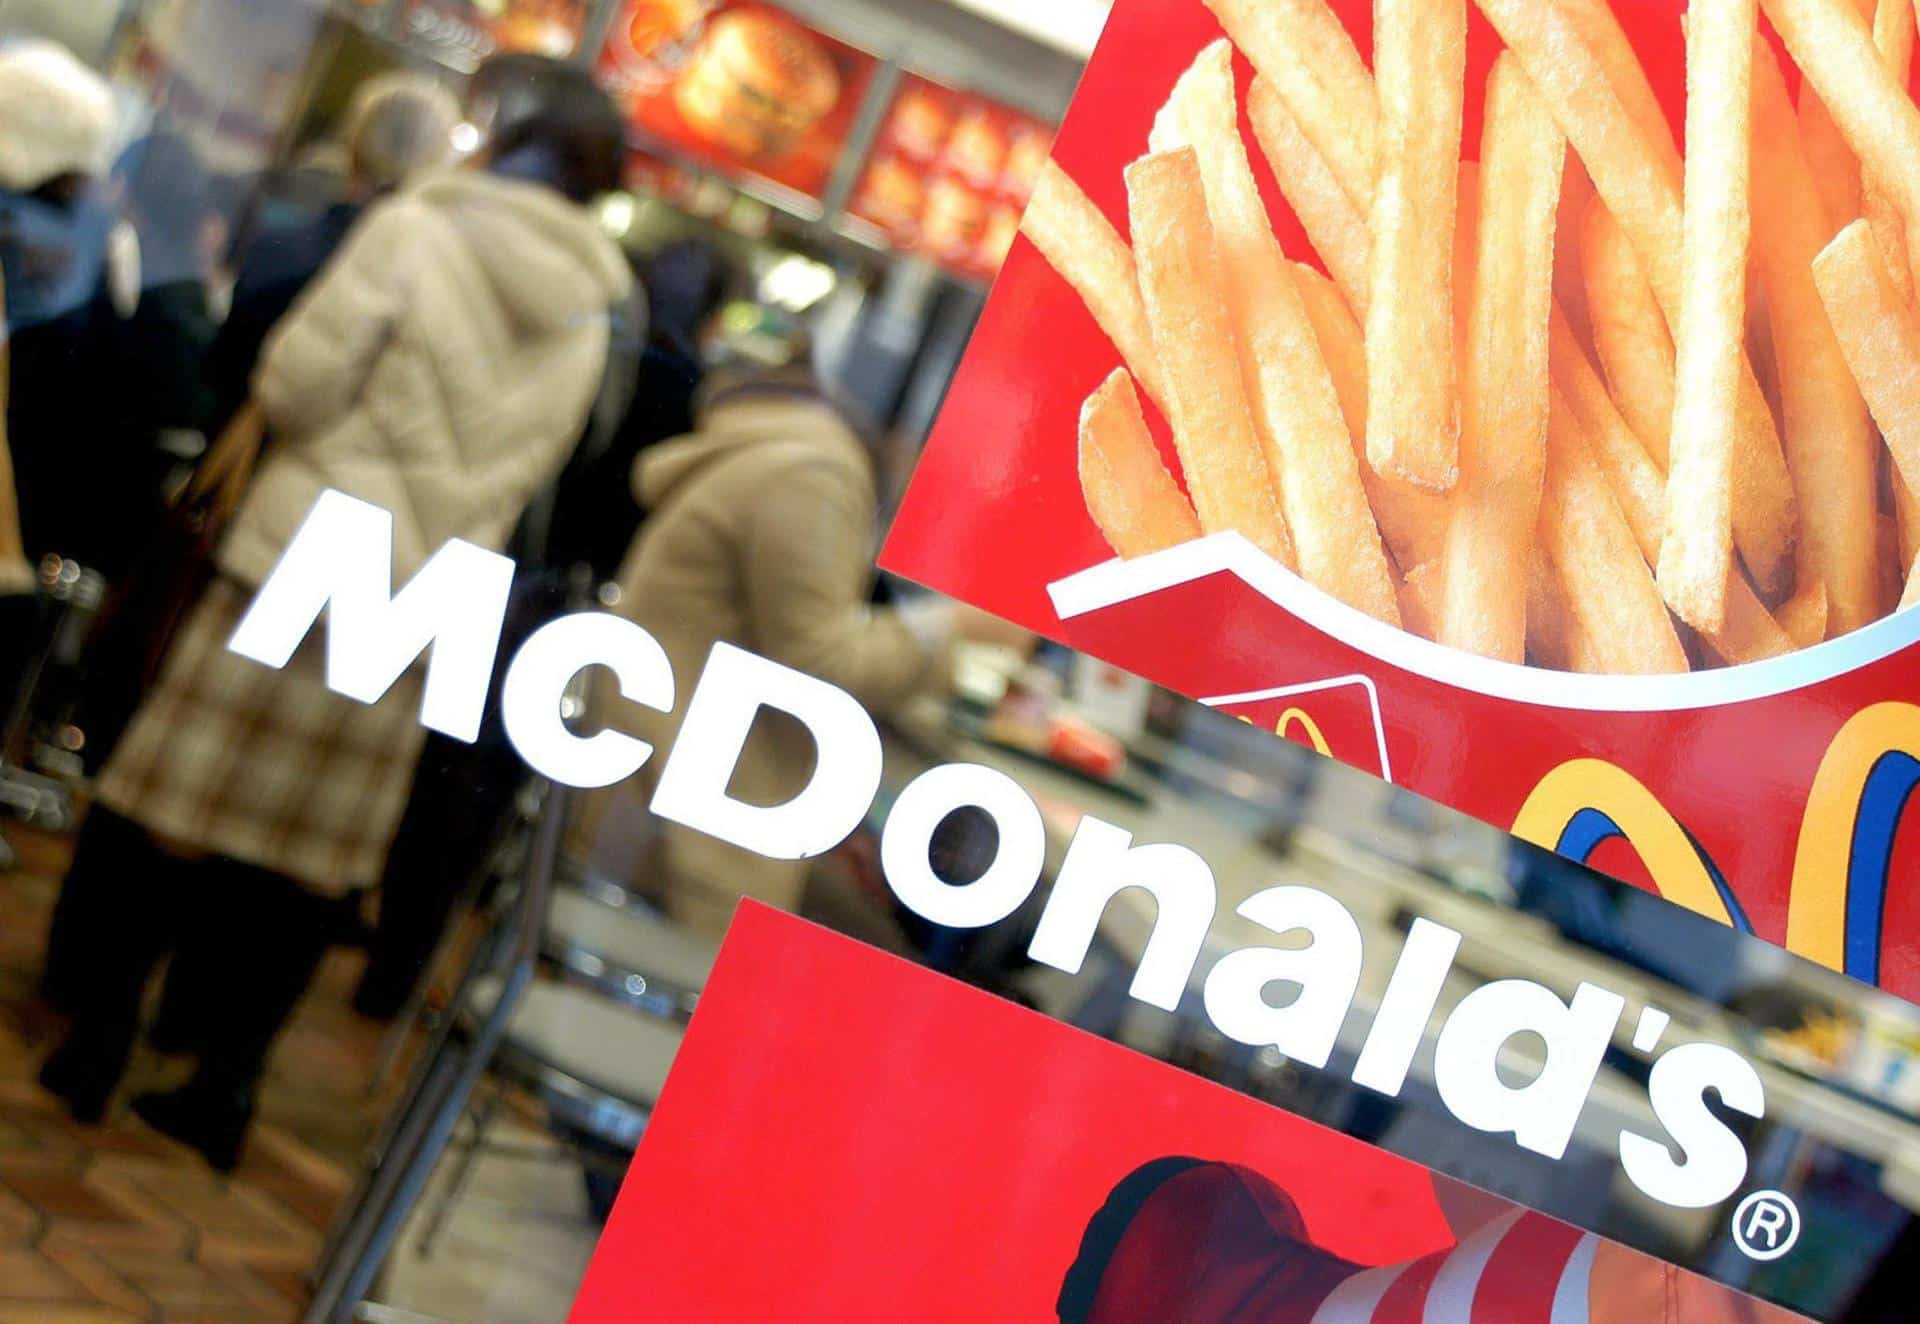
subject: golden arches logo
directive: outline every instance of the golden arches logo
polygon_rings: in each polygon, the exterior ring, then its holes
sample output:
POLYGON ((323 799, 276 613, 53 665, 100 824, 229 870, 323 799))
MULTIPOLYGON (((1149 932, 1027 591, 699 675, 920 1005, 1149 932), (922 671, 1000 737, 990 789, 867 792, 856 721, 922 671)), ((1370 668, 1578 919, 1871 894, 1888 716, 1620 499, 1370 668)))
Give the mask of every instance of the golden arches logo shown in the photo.
MULTIPOLYGON (((1878 982, 1883 923, 1894 840, 1909 798, 1920 785, 1920 705, 1889 701, 1863 709, 1841 727, 1823 756, 1806 803, 1793 866, 1786 946, 1796 954, 1870 982, 1878 982)), ((1551 770, 1534 788, 1513 822, 1514 835, 1584 863, 1605 840, 1624 839, 1636 850, 1661 895, 1695 912, 1752 932, 1737 897, 1699 842, 1636 778, 1602 759, 1576 759, 1551 770)))
POLYGON ((1321 755, 1331 757, 1331 750, 1322 732, 1312 717, 1301 708, 1291 707, 1283 712, 1275 728, 1275 733, 1283 738, 1287 737, 1291 726, 1297 722, 1313 748, 1321 755))
MULTIPOLYGON (((1310 714, 1298 707, 1289 707, 1281 715, 1274 728, 1275 735, 1288 739, 1290 729, 1297 723, 1313 749, 1322 756, 1333 757, 1330 747, 1321 730, 1310 714)), ((1242 715, 1237 719, 1253 725, 1251 716, 1242 715)))

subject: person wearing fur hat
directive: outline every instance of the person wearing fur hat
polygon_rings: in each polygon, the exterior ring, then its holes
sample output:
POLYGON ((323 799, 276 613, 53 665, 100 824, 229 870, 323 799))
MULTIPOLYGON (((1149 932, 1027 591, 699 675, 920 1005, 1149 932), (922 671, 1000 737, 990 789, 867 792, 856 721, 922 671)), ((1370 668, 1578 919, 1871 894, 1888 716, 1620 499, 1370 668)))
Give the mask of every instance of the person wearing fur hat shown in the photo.
POLYGON ((631 296, 631 271, 588 205, 618 185, 625 156, 625 122, 584 70, 559 66, 543 114, 500 127, 468 167, 435 173, 370 209, 269 338, 252 382, 273 442, 215 555, 215 578, 195 603, 102 776, 66 882, 115 921, 87 929, 90 976, 74 1001, 71 1033, 45 1064, 40 1081, 83 1119, 105 1114, 139 1032, 143 991, 153 971, 204 925, 230 935, 220 973, 229 996, 186 1040, 199 1057, 195 1075, 179 1090, 135 1100, 139 1116, 226 1170, 237 1163, 266 1059, 334 932, 339 898, 380 878, 427 733, 417 720, 424 673, 416 666, 369 706, 327 687, 324 637, 316 632, 282 670, 258 667, 225 647, 247 606, 322 493, 336 489, 391 511, 394 582, 403 584, 450 538, 501 549, 531 498, 557 475, 588 421, 607 371, 613 314, 631 296))
POLYGON ((6 407, 25 553, 31 561, 53 552, 89 561, 96 527, 83 495, 101 477, 89 448, 74 441, 97 438, 107 427, 98 411, 115 371, 114 325, 118 316, 110 293, 110 256, 118 223, 94 187, 107 165, 117 123, 113 95, 103 80, 62 48, 42 41, 0 47, 0 272, 4 277, 12 388, 6 407))

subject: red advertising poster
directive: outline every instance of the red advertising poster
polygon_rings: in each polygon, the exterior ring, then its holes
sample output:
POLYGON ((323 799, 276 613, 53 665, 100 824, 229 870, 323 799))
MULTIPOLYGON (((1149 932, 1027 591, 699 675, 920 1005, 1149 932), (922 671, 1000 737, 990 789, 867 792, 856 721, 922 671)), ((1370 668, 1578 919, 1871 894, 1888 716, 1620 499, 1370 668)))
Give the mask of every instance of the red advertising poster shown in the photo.
POLYGON ((1452 32, 1449 6, 1421 7, 1382 68, 1367 0, 1118 2, 891 534, 882 564, 1866 981, 1920 997, 1920 897, 1901 814, 1920 775, 1919 616, 1896 611, 1913 552, 1903 427, 1872 345, 1908 317, 1845 176, 1856 151, 1894 168, 1880 124, 1920 132, 1904 79, 1884 71, 1854 6, 1769 1, 1758 30, 1699 39, 1753 91, 1745 112, 1712 74, 1693 111, 1715 154, 1749 149, 1752 199, 1715 243, 1684 243, 1682 183, 1689 172, 1739 186, 1681 153, 1688 69, 1679 2, 1478 0, 1452 32), (1677 350, 1679 286, 1719 260, 1717 311, 1677 350), (1703 435, 1729 459, 1730 484, 1680 461, 1703 435), (1724 367, 1713 389, 1688 362, 1696 349, 1724 367), (1437 130, 1395 137, 1394 123, 1434 117, 1437 130), (1850 110, 1827 115, 1816 81, 1850 110), (1833 49, 1867 54, 1843 75, 1833 49))
POLYGON ((599 67, 643 138, 683 153, 723 173, 766 181, 816 202, 822 197, 876 64, 871 56, 812 29, 785 12, 769 5, 706 0, 629 0, 614 21, 599 67))
POLYGON ((1051 146, 1052 128, 983 98, 956 92, 911 74, 903 78, 869 162, 849 205, 850 215, 879 229, 895 248, 920 251, 971 277, 992 278, 1013 242, 1020 219, 1051 146))
POLYGON ((1071 1324, 1178 1319, 1199 1324, 1425 1320, 1432 1324, 1778 1324, 1801 1318, 1620 1245, 1478 1191, 1328 1129, 751 902, 739 912, 571 1315, 576 1324, 634 1320, 1061 1320, 1071 1324))

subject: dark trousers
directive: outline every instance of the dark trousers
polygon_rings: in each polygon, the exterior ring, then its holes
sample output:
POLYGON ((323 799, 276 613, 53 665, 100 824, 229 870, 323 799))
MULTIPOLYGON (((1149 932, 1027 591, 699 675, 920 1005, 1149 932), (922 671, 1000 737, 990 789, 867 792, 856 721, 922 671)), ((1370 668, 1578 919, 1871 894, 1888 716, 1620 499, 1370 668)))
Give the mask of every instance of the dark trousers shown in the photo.
POLYGON ((250 1091, 262 1073, 273 1041, 309 984, 336 925, 334 905, 278 873, 219 856, 185 861, 159 848, 140 825, 96 805, 84 824, 49 933, 44 987, 49 999, 73 1016, 69 1052, 101 1081, 118 1080, 138 1034, 144 990, 159 963, 173 956, 167 980, 192 982, 196 1024, 176 1027, 176 1037, 200 1054, 199 1084, 226 1091, 250 1091))

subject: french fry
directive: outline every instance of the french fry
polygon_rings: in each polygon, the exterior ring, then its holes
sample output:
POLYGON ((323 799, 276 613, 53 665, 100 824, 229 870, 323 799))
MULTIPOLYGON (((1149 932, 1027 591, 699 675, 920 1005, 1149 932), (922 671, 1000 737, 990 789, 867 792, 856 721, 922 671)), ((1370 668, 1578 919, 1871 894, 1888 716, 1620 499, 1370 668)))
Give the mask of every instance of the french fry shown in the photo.
POLYGON ((1360 318, 1366 317, 1371 264, 1367 212, 1355 206, 1326 162, 1306 136, 1281 95, 1262 77, 1256 77, 1249 91, 1249 117, 1257 140, 1288 204, 1302 224, 1326 268, 1360 318))
POLYGON ((1802 520, 1799 547, 1806 564, 1792 613, 1782 608, 1782 623, 1803 642, 1815 615, 1836 634, 1854 631, 1881 615, 1876 567, 1876 447, 1871 419, 1829 322, 1811 270, 1828 237, 1825 217, 1799 137, 1796 119, 1772 50, 1754 37, 1752 201, 1753 251, 1769 309, 1768 326, 1780 383, 1781 429, 1802 520), (1824 585, 1817 612, 1806 578, 1824 585))
POLYGON ((1190 145, 1197 155, 1220 258, 1242 375, 1268 465, 1277 480, 1283 512, 1304 579, 1351 606, 1395 625, 1400 620, 1386 556, 1362 483, 1339 400, 1291 270, 1272 231, 1241 138, 1230 43, 1223 38, 1207 47, 1180 79, 1152 131, 1150 146, 1158 153, 1190 145))
POLYGON ((1649 145, 1674 188, 1682 186, 1682 164, 1670 123, 1639 59, 1608 0, 1546 0, 1557 5, 1602 70, 1624 113, 1649 145))
POLYGON ((1920 224, 1920 112, 1907 95, 1904 77, 1895 78, 1876 47, 1872 30, 1848 0, 1763 0, 1763 8, 1807 80, 1818 92, 1861 164, 1863 179, 1884 193, 1901 214, 1908 251, 1915 250, 1920 224))
POLYGON ((1197 538, 1203 532, 1191 506, 1166 467, 1147 427, 1129 374, 1124 368, 1115 370, 1083 404, 1079 422, 1078 472, 1088 512, 1116 553, 1123 557, 1141 556, 1197 538))
MULTIPOLYGON (((1648 566, 1657 561, 1665 520, 1665 476, 1617 408, 1598 372, 1580 347, 1564 317, 1556 316, 1550 328, 1550 349, 1554 387, 1565 400, 1595 460, 1605 476, 1648 566)), ((1722 661, 1735 664, 1786 654, 1795 645, 1736 568, 1729 576, 1727 621, 1721 630, 1701 636, 1722 661)))
POLYGON ((1674 419, 1669 442, 1667 516, 1657 575, 1662 594, 1685 621, 1704 631, 1719 631, 1726 622, 1726 582, 1732 570, 1732 501, 1749 231, 1750 108, 1755 0, 1718 0, 1693 6, 1687 28, 1687 104, 1682 302, 1676 328, 1676 378, 1674 419))
POLYGON ((1665 467, 1672 416, 1674 348, 1669 330, 1633 247, 1602 201, 1596 198, 1586 214, 1580 247, 1594 345, 1619 408, 1653 458, 1665 467))
POLYGON ((1516 62, 1502 55, 1489 73, 1479 175, 1478 258, 1474 274, 1462 387, 1459 473, 1447 532, 1440 642, 1515 664, 1524 661, 1526 640, 1526 584, 1512 570, 1524 561, 1537 524, 1546 450, 1548 367, 1547 323, 1552 300, 1554 225, 1566 142, 1516 62))
POLYGON ((1429 639, 1435 638, 1442 575, 1438 563, 1426 562, 1414 566, 1402 579, 1398 589, 1403 628, 1429 639))
POLYGON ((1688 670, 1687 657, 1632 533, 1565 400, 1555 390, 1550 410, 1546 474, 1539 519, 1541 549, 1564 587, 1571 612, 1592 645, 1598 667, 1608 674, 1658 674, 1688 670))
POLYGON ((1279 508, 1274 482, 1256 436, 1235 352, 1222 267, 1207 212, 1198 159, 1191 148, 1144 157, 1127 168, 1126 179, 1140 290, 1158 359, 1164 370, 1175 446, 1201 527, 1209 533, 1234 530, 1289 568, 1295 564, 1294 549, 1279 508))
POLYGON ((1569 606, 1567 590, 1542 550, 1536 546, 1529 561, 1527 577, 1528 639, 1529 658, 1533 665, 1555 670, 1583 673, 1597 673, 1604 670, 1593 644, 1569 606))
MULTIPOLYGON (((1906 302, 1912 303, 1915 292, 1903 219, 1891 197, 1872 175, 1864 175, 1861 212, 1870 223, 1895 288, 1906 302)), ((1904 91, 1915 45, 1915 0, 1878 0, 1872 21, 1873 43, 1887 69, 1895 75, 1898 84, 1904 91)))
POLYGON ((1793 651, 1797 646, 1789 634, 1736 569, 1729 579, 1727 618, 1723 630, 1700 636, 1711 650, 1725 663, 1733 665, 1784 655, 1793 651))
POLYGON ((1776 618, 1796 648, 1810 647, 1828 636, 1830 614, 1828 594, 1824 582, 1810 572, 1804 583, 1798 586, 1794 594, 1778 608, 1776 618))
POLYGON ((1903 566, 1911 563, 1915 556, 1920 554, 1920 495, 1916 495, 1915 489, 1907 484, 1897 469, 1890 475, 1896 515, 1898 564, 1903 566))
POLYGON ((1331 166, 1354 207, 1363 213, 1370 207, 1375 165, 1374 81, 1348 32, 1324 0, 1205 0, 1222 27, 1287 106, 1306 139, 1331 166))
POLYGON ((1917 558, 1910 569, 1897 609, 1903 611, 1920 604, 1920 558, 1917 558))
POLYGON ((1375 181, 1368 225, 1371 242, 1370 288, 1384 295, 1369 301, 1365 322, 1369 391, 1368 454, 1375 466, 1437 490, 1451 489, 1457 477, 1460 416, 1454 356, 1434 351, 1453 335, 1452 251, 1455 221, 1455 182, 1460 153, 1466 26, 1466 0, 1377 0, 1373 19, 1376 99, 1375 181))
POLYGON ((1448 509, 1447 497, 1420 488, 1396 476, 1375 471, 1367 462, 1364 446, 1366 411, 1365 358, 1362 331, 1342 293, 1326 275, 1304 264, 1293 265, 1300 294, 1332 378, 1353 443, 1358 472, 1380 533, 1397 565, 1412 568, 1436 562, 1442 553, 1448 509))
POLYGON ((1563 311, 1556 310, 1550 324, 1549 352, 1553 384, 1567 404, 1593 456, 1607 478, 1649 567, 1657 561, 1664 530, 1665 475, 1616 407, 1598 373, 1582 349, 1563 311))
POLYGON ((1644 136, 1579 28, 1560 5, 1539 0, 1475 0, 1479 8, 1521 62, 1553 110, 1563 132, 1579 154, 1599 194, 1632 241, 1670 319, 1680 303, 1682 234, 1681 195, 1658 147, 1644 136))
POLYGON ((1813 262, 1814 278, 1836 336, 1853 375, 1897 465, 1897 476, 1911 486, 1920 483, 1920 322, 1913 307, 1899 300, 1867 221, 1858 220, 1842 231, 1813 262))
MULTIPOLYGON (((1587 169, 1598 193, 1633 244, 1670 327, 1678 327, 1683 283, 1683 223, 1680 191, 1674 188, 1664 155, 1639 129, 1602 65, 1560 5, 1534 0, 1474 0, 1528 72, 1587 169)), ((1791 481, 1767 404, 1744 353, 1738 363, 1738 458, 1733 495, 1733 525, 1740 552, 1757 580, 1769 591, 1782 590, 1791 581, 1796 518, 1791 481)))
POLYGON ((1878 521, 1881 555, 1879 563, 1882 597, 1889 610, 1897 610, 1904 599, 1903 584, 1913 560, 1907 557, 1902 547, 1903 537, 1896 518, 1883 514, 1878 521))
POLYGON ((1167 404, 1161 374, 1139 291, 1133 254, 1108 220, 1064 170, 1050 160, 1043 169, 1022 222, 1022 231, 1052 266, 1073 287, 1136 378, 1164 413, 1167 404))
MULTIPOLYGON (((1803 80, 1796 109, 1800 131, 1829 228, 1829 236, 1863 214, 1862 181, 1859 162, 1815 89, 1803 80)), ((1866 22, 1872 22, 1876 0, 1853 0, 1866 22)))
MULTIPOLYGON (((1564 166, 1560 201, 1556 212, 1554 262, 1554 296, 1584 343, 1591 340, 1592 331, 1582 264, 1581 242, 1585 217, 1594 196, 1591 182, 1577 157, 1569 152, 1564 166)), ((1464 299, 1466 290, 1456 269, 1456 287, 1464 299)))
POLYGON ((1803 82, 1797 104, 1798 124, 1814 175, 1818 198, 1830 225, 1836 226, 1860 215, 1862 208, 1862 186, 1858 162, 1826 107, 1810 84, 1803 82))

